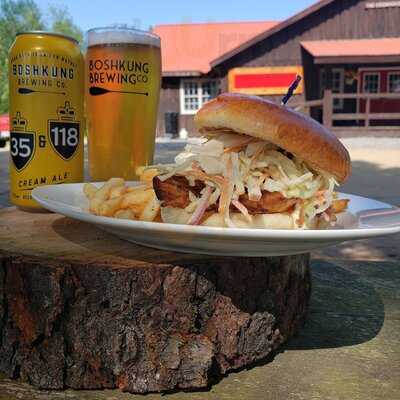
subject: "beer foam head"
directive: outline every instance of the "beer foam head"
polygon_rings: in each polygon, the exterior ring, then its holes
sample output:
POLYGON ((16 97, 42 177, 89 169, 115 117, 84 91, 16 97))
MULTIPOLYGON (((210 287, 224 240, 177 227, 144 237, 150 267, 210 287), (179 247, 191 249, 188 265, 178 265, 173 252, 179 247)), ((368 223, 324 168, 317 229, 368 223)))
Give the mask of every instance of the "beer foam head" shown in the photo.
POLYGON ((142 44, 160 47, 160 37, 150 32, 131 28, 114 26, 109 26, 111 27, 95 28, 88 30, 86 37, 87 46, 110 44, 142 44))

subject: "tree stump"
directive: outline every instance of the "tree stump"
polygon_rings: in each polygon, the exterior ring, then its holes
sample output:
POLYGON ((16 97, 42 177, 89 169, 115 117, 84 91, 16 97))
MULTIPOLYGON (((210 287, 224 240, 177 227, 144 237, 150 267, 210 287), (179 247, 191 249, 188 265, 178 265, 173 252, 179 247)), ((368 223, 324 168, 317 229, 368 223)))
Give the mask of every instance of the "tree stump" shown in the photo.
POLYGON ((92 226, 54 214, 31 214, 11 208, 0 211, 0 370, 15 378, 19 377, 37 387, 47 389, 74 388, 78 389, 119 388, 133 393, 203 388, 227 372, 249 365, 266 357, 299 329, 305 320, 310 294, 309 256, 305 254, 293 256, 258 258, 217 257, 174 253, 144 247, 120 240, 92 226))

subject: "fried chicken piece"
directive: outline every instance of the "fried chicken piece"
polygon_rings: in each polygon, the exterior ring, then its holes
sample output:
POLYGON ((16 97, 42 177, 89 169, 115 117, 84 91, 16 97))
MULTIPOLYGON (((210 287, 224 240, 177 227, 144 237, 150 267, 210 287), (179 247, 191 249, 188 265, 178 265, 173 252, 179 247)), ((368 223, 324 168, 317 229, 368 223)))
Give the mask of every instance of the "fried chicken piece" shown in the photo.
MULTIPOLYGON (((190 204, 189 191, 200 198, 200 192, 205 186, 202 181, 196 180, 194 186, 190 186, 189 182, 185 177, 176 175, 162 182, 158 177, 153 177, 153 186, 158 199, 162 202, 163 206, 181 208, 185 208, 190 204)), ((250 214, 277 213, 291 211, 296 203, 298 199, 286 199, 280 192, 272 192, 262 191, 262 198, 258 201, 249 200, 248 195, 244 194, 239 197, 239 201, 247 208, 250 214)), ((218 203, 210 206, 206 211, 216 211, 218 208, 218 203)), ((231 205, 231 210, 236 212, 236 208, 231 205)))
POLYGON ((344 199, 338 200, 338 199, 333 201, 331 206, 333 210, 334 213, 340 213, 346 210, 348 206, 348 204, 350 200, 348 199, 344 199))
POLYGON ((205 186, 203 182, 195 179, 195 185, 191 187, 186 177, 175 175, 162 182, 156 175, 153 179, 153 187, 157 197, 163 204, 165 206, 180 208, 185 208, 190 204, 189 194, 190 191, 199 198, 200 192, 205 186))
POLYGON ((262 191, 262 198, 258 201, 249 200, 248 195, 244 194, 239 197, 239 201, 247 208, 250 214, 278 213, 290 211, 293 208, 297 201, 298 200, 294 198, 290 199, 285 198, 280 192, 274 192, 262 191))

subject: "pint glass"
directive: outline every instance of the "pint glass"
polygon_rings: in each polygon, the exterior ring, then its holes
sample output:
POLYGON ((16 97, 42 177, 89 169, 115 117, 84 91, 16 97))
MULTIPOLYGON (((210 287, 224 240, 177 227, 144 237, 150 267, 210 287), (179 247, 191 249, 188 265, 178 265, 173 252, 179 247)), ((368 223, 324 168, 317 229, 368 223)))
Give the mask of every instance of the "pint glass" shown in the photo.
POLYGON ((128 28, 96 28, 88 31, 86 40, 87 44, 85 63, 86 77, 85 97, 88 134, 89 160, 89 173, 92 181, 106 180, 112 177, 122 177, 126 179, 136 179, 136 167, 152 164, 153 159, 155 135, 161 78, 160 38, 152 33, 128 28))

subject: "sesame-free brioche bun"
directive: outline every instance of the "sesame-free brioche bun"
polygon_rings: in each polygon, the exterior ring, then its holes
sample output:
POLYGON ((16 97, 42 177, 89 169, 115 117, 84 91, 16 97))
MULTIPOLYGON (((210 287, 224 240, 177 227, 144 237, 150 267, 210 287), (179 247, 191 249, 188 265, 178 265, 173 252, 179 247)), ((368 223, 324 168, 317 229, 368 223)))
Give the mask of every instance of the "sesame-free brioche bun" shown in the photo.
POLYGON ((335 135, 315 120, 305 115, 286 107, 256 96, 229 93, 225 93, 206 103, 195 115, 195 124, 198 130, 203 133, 210 132, 214 130, 229 130, 236 133, 249 135, 273 143, 307 162, 312 167, 330 173, 340 182, 346 181, 351 172, 351 166, 349 153, 335 135))

